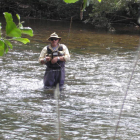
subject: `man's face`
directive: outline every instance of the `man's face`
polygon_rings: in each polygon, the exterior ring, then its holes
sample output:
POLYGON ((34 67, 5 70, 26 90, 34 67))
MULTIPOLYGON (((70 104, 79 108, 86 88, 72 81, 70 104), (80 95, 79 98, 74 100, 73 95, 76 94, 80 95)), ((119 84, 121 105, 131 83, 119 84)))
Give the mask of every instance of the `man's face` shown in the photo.
POLYGON ((50 38, 51 43, 52 47, 58 46, 57 45, 59 41, 59 39, 57 38, 50 38))

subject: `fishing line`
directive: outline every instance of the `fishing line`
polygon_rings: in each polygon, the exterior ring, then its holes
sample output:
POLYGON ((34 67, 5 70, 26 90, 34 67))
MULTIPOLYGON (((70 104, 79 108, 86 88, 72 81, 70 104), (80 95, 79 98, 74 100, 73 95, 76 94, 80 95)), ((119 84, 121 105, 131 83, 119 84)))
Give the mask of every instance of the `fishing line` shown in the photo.
POLYGON ((113 140, 117 139, 116 138, 116 136, 118 129, 119 125, 122 114, 122 113, 124 106, 126 98, 128 94, 128 92, 132 79, 132 78, 134 74, 135 69, 139 59, 140 55, 140 42, 139 44, 138 51, 136 56, 134 65, 132 71, 131 76, 130 74, 130 79, 129 79, 125 93, 125 94, 122 105, 121 107, 119 116, 115 131, 114 139, 113 140))

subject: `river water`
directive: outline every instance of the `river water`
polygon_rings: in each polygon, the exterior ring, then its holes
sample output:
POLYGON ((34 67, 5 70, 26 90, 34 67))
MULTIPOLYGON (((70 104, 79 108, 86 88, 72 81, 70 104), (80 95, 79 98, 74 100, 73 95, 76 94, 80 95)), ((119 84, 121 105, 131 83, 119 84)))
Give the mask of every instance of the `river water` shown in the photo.
MULTIPOLYGON (((38 64, 38 57, 43 47, 49 43, 46 39, 48 38, 51 33, 55 31, 57 33, 62 37, 61 43, 66 44, 69 49, 71 56, 71 60, 66 63, 66 75, 65 88, 59 101, 61 140, 112 140, 114 137, 117 124, 119 117, 120 111, 126 91, 130 77, 132 73, 138 52, 139 40, 139 29, 128 27, 120 27, 116 29, 116 32, 111 33, 107 31, 99 30, 87 25, 73 22, 70 31, 69 29, 71 23, 67 22, 51 21, 41 20, 25 20, 25 26, 31 27, 34 31, 34 37, 30 38, 31 42, 30 44, 25 45, 15 42, 14 49, 9 51, 5 56, 0 58, 0 139, 5 140, 58 140, 57 122, 56 102, 57 102, 52 93, 43 90, 43 83, 42 79, 45 71, 45 66, 38 64)), ((138 60, 127 95, 116 135, 116 140, 136 140, 140 139, 140 110, 139 112, 140 100, 139 94, 140 88, 140 63, 138 60)))

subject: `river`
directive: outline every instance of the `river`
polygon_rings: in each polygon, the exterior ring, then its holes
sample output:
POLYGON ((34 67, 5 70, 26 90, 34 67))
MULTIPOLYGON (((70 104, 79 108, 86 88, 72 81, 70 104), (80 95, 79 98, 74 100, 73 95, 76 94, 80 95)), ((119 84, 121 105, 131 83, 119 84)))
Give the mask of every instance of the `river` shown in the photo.
MULTIPOLYGON (((61 140, 112 140, 114 137, 120 112, 129 82, 130 77, 132 73, 138 52, 139 40, 139 29, 130 27, 117 27, 115 32, 110 32, 106 30, 92 28, 92 26, 73 22, 70 30, 70 22, 51 21, 43 20, 25 19, 25 26, 30 26, 34 31, 34 37, 30 38, 31 43, 26 45, 15 42, 14 49, 9 51, 4 57, 0 57, 0 140, 56 140, 58 136, 57 125, 56 99, 54 99, 53 94, 43 90, 43 77, 45 69, 45 66, 38 64, 38 57, 43 47, 49 43, 47 39, 51 33, 55 32, 62 37, 61 43, 66 44, 69 49, 71 56, 70 61, 66 63, 66 75, 65 88, 63 92, 62 98, 59 99, 59 103, 61 136, 61 140)), ((139 109, 140 101, 139 93, 140 89, 140 62, 138 61, 129 87, 124 105, 116 135, 116 140, 136 140, 140 139, 140 113, 139 109)))

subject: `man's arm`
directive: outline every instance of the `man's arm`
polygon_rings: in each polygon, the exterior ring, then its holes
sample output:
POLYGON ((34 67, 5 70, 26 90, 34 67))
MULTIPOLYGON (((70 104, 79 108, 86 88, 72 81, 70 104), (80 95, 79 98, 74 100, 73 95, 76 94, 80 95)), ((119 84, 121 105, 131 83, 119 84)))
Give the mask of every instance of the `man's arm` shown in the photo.
MULTIPOLYGON (((65 61, 69 61, 70 60, 70 56, 68 48, 63 44, 63 48, 64 56, 62 56, 64 60, 65 61)), ((61 59, 61 58, 60 57, 60 59, 61 59)))
POLYGON ((50 57, 46 57, 47 53, 47 47, 45 46, 42 50, 40 54, 39 58, 38 62, 39 60, 39 63, 44 64, 48 61, 52 60, 51 59, 50 57))

